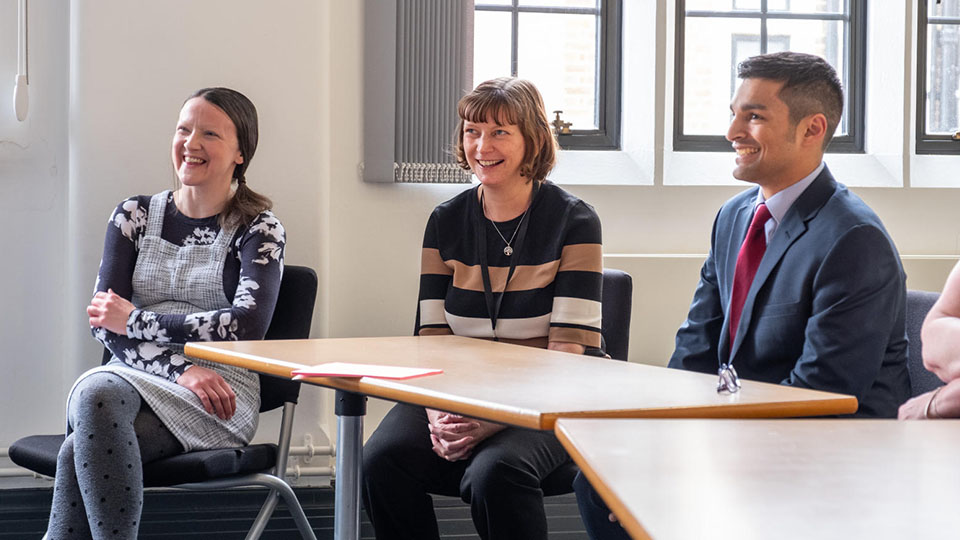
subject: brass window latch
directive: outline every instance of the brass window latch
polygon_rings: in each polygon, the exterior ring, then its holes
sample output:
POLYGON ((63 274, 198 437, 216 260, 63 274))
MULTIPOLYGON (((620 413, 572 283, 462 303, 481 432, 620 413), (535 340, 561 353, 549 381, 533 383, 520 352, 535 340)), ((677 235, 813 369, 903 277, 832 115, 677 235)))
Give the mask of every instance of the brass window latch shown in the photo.
POLYGON ((555 135, 566 134, 571 134, 571 129, 572 123, 563 121, 561 117, 562 110, 557 110, 552 112, 555 114, 555 119, 549 123, 553 126, 553 130, 555 135))
POLYGON ((956 131, 952 136, 952 140, 956 141, 960 141, 960 131, 956 131))

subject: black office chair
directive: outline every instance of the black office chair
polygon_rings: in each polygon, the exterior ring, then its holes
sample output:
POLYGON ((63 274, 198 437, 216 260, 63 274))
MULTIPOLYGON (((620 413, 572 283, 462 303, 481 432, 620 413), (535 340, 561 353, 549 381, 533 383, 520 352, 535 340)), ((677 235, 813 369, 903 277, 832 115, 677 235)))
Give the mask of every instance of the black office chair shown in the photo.
MULTIPOLYGON (((632 305, 632 278, 627 272, 614 269, 604 269, 603 276, 601 332, 606 351, 613 359, 625 361, 628 359, 629 335, 632 305)), ((562 495, 573 491, 572 483, 579 469, 571 460, 547 476, 540 484, 545 496, 562 495)))
POLYGON ((939 297, 939 293, 915 290, 907 290, 906 320, 907 334, 909 342, 908 369, 911 382, 911 395, 916 396, 927 392, 945 384, 936 375, 926 369, 923 364, 922 354, 921 331, 923 322, 927 314, 939 297))
MULTIPOLYGON (((144 487, 165 487, 193 490, 203 490, 258 486, 271 489, 246 538, 257 539, 263 532, 280 498, 286 503, 303 538, 317 540, 294 491, 284 480, 293 424, 293 415, 300 391, 300 382, 260 374, 261 413, 284 406, 278 443, 253 444, 245 447, 194 451, 155 461, 144 466, 144 487)), ((318 283, 316 274, 311 268, 287 265, 284 270, 278 301, 265 339, 296 339, 309 337, 318 283)), ((35 435, 19 439, 9 448, 9 457, 17 465, 46 476, 55 477, 57 456, 65 435, 35 435)), ((104 362, 109 361, 110 355, 107 351, 104 362)))

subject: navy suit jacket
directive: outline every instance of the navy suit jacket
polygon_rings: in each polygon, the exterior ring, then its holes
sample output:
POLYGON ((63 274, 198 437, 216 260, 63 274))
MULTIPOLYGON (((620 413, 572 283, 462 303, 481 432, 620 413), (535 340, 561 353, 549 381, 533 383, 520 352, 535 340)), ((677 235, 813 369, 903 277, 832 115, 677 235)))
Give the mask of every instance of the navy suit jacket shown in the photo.
POLYGON ((860 405, 857 416, 895 417, 900 404, 910 396, 905 327, 905 278, 897 250, 877 215, 858 197, 835 181, 826 166, 787 212, 768 245, 747 296, 737 334, 731 347, 727 319, 737 256, 751 219, 759 188, 751 189, 727 201, 719 212, 714 223, 711 246, 686 320, 676 335, 676 347, 668 366, 715 374, 719 365, 731 359, 741 378, 855 395, 860 405))

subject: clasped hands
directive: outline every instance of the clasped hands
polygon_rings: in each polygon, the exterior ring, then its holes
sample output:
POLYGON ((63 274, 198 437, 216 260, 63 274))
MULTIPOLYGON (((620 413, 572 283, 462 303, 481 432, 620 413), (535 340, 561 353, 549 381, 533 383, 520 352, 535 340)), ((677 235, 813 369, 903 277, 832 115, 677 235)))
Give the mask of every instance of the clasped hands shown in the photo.
MULTIPOLYGON (((215 371, 195 365, 192 365, 175 380, 178 384, 192 391, 200 400, 207 413, 215 415, 224 420, 228 420, 236 413, 236 395, 228 383, 215 371)), ((102 328, 119 335, 127 335, 127 322, 131 313, 136 308, 131 302, 110 290, 97 292, 92 299, 87 311, 90 326, 102 328)))
POLYGON ((464 416, 431 409, 426 409, 428 424, 433 451, 440 457, 451 462, 467 459, 471 456, 474 449, 479 443, 505 428, 505 426, 464 416))
POLYGON ((919 395, 909 400, 900 406, 898 416, 899 420, 920 419, 951 418, 960 417, 960 379, 954 379, 942 387, 919 395))

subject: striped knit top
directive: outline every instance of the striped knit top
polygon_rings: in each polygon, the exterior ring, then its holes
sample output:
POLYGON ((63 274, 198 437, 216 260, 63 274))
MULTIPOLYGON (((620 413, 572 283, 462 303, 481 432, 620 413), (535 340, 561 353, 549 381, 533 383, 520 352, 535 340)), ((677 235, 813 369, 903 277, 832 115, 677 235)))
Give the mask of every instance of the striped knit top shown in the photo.
POLYGON ((544 182, 535 195, 526 218, 529 222, 524 241, 510 257, 504 254, 505 243, 501 235, 509 240, 520 223, 521 217, 495 224, 500 234, 483 214, 476 186, 437 206, 428 220, 422 249, 417 335, 455 334, 468 337, 493 338, 494 332, 484 292, 479 247, 482 226, 486 241, 491 287, 495 295, 504 294, 497 319, 496 336, 499 340, 546 348, 548 341, 577 343, 589 347, 600 347, 602 267, 601 227, 599 217, 591 206, 550 182, 544 182), (516 268, 503 293, 512 257, 517 259, 516 268))

